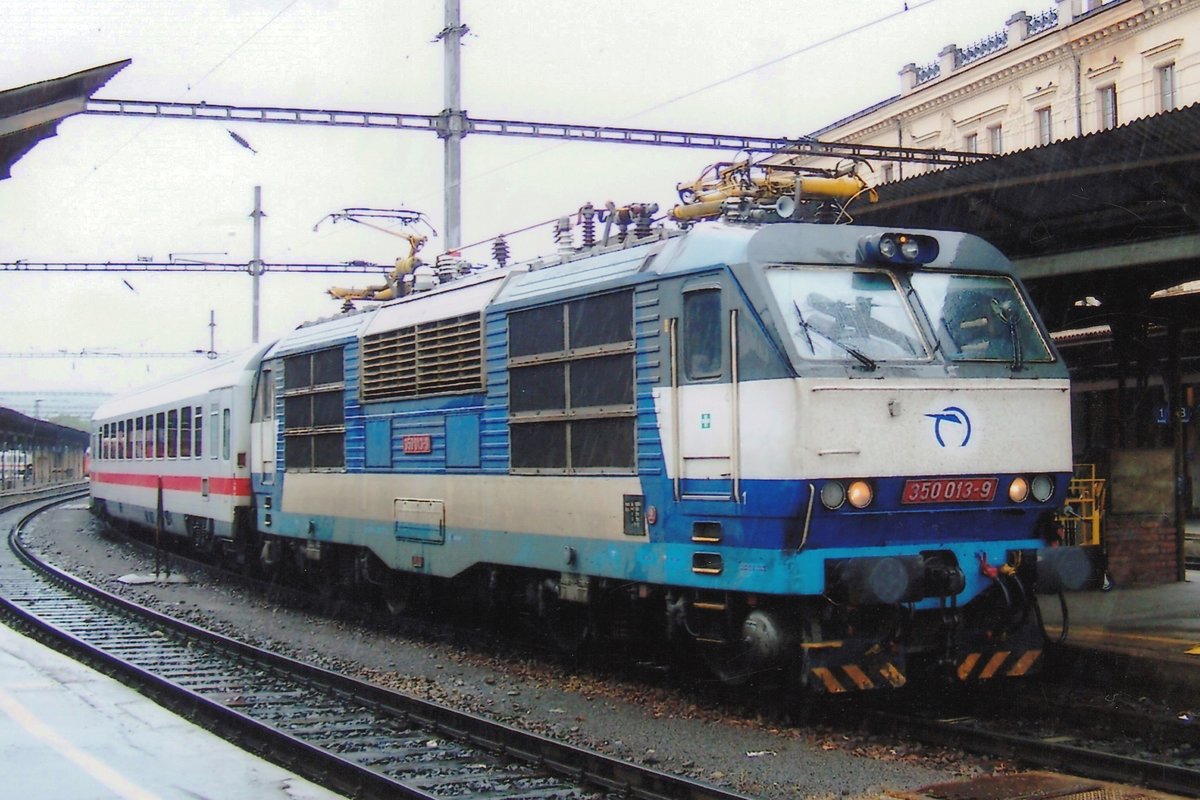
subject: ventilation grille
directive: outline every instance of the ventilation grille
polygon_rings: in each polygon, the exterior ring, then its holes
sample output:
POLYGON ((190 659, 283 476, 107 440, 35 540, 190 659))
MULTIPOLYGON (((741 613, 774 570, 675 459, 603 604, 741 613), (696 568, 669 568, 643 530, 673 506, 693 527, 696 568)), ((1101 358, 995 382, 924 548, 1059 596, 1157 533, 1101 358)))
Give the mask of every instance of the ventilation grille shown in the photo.
POLYGON ((394 330, 364 338, 362 345, 362 397, 364 401, 373 401, 482 390, 481 321, 479 315, 468 315, 394 330))

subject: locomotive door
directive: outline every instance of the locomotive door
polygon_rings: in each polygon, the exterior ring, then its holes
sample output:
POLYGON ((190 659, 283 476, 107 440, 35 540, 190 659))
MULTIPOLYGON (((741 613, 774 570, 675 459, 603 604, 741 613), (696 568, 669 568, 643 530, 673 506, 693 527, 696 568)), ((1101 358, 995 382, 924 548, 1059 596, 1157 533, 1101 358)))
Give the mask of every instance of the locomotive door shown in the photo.
POLYGON ((674 401, 673 418, 675 498, 699 498, 735 501, 739 492, 738 435, 738 392, 736 327, 737 311, 732 309, 727 316, 722 309, 722 293, 719 283, 687 287, 683 294, 683 319, 673 321, 671 334, 673 395, 674 401))
POLYGON ((263 484, 273 484, 275 471, 277 429, 275 422, 275 383, 273 369, 263 368, 259 373, 255 388, 250 440, 252 473, 260 475, 263 484))

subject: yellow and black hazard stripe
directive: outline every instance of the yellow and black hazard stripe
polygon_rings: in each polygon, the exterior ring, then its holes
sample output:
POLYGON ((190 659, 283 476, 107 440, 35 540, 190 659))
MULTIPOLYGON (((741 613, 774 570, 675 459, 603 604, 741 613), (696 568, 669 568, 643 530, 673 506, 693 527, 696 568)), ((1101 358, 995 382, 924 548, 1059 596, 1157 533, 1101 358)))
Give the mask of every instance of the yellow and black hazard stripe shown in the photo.
POLYGON ((997 676, 1018 677, 1028 674, 1037 665, 1042 653, 1039 648, 1023 651, 995 651, 990 653, 974 652, 967 654, 957 666, 956 675, 960 681, 987 680, 997 676))
POLYGON ((851 663, 829 666, 812 667, 809 672, 816 680, 814 684, 816 688, 821 688, 830 693, 841 693, 857 690, 869 690, 888 687, 899 688, 907 682, 905 675, 896 665, 889 661, 881 661, 866 667, 851 663))

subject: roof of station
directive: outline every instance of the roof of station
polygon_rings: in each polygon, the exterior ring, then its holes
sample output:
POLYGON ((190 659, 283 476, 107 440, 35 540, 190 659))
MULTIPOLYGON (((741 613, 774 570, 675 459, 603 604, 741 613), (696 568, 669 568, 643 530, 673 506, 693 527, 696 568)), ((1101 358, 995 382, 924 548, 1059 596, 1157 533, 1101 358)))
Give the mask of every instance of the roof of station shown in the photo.
POLYGON ((127 59, 61 77, 6 90, 0 92, 0 180, 10 177, 11 167, 41 140, 55 135, 60 120, 84 110, 88 99, 131 61, 127 59))
POLYGON ((864 224, 942 228, 972 232, 992 242, 1013 259, 1024 279, 1052 281, 1138 266, 1141 285, 1157 289, 1200 277, 1200 215, 1195 212, 1200 189, 1200 108, 1199 104, 1126 123, 1116 128, 1016 152, 964 166, 929 173, 879 186, 879 203, 851 209, 856 221, 864 224))
POLYGON ((73 446, 79 448, 87 448, 89 441, 89 433, 31 417, 9 409, 0 407, 0 447, 39 446, 73 446))

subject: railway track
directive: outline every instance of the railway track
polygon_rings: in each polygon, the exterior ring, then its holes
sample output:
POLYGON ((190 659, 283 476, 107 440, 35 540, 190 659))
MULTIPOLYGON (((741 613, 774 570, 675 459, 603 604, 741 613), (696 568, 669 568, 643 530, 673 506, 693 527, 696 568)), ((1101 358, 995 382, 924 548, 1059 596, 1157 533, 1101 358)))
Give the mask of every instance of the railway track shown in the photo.
POLYGON ((1046 696, 1043 686, 1009 691, 981 690, 968 699, 958 698, 902 706, 877 704, 859 709, 872 729, 915 738, 930 744, 947 745, 986 755, 1008 757, 1027 765, 1048 768, 1084 777, 1142 786, 1189 797, 1200 797, 1200 721, 1189 714, 1156 709, 1121 708, 1111 703, 1095 703, 1071 696, 1066 690, 1056 699, 1046 696))
POLYGON ((648 800, 747 800, 741 795, 619 760, 421 700, 265 651, 158 613, 105 592, 40 561, 22 545, 22 528, 33 516, 51 506, 43 504, 21 520, 8 537, 9 548, 0 555, 0 609, 9 620, 149 694, 164 705, 205 724, 245 747, 329 788, 356 797, 473 798, 505 799, 638 798, 648 800))

